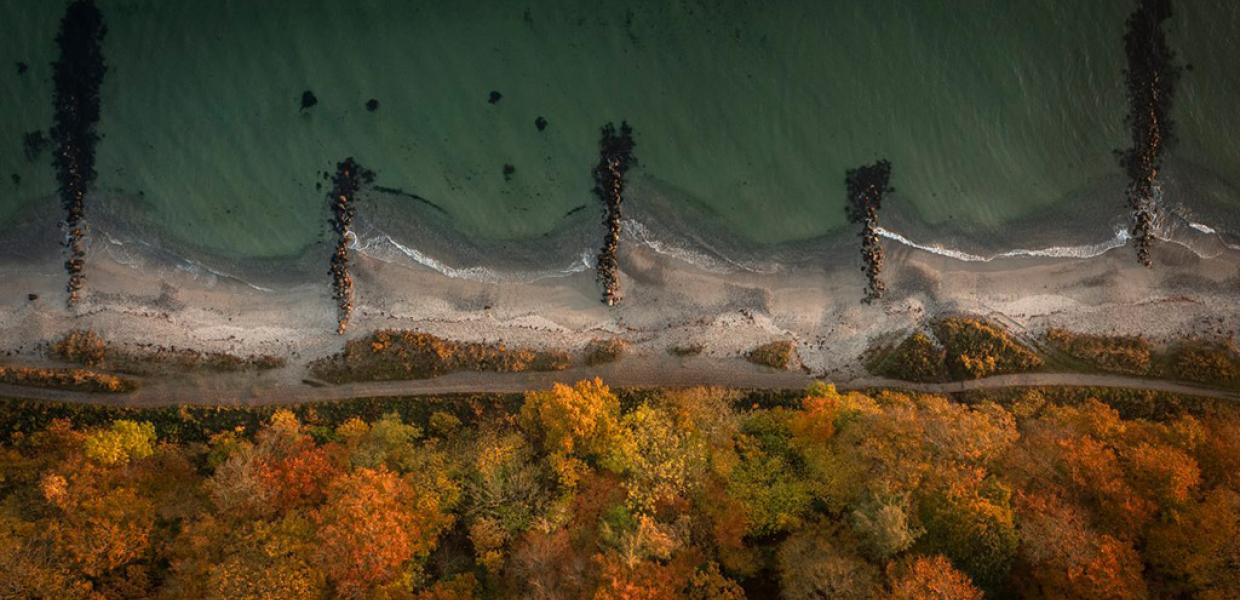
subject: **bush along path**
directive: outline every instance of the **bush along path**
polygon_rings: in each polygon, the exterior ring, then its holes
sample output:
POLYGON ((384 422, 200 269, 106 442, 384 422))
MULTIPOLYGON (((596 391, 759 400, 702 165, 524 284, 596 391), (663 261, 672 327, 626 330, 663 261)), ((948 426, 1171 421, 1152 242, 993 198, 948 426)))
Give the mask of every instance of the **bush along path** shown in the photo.
POLYGON ((338 305, 338 315, 337 332, 342 335, 346 332, 354 302, 353 280, 349 271, 349 243, 353 236, 351 228, 356 212, 355 197, 363 185, 373 182, 373 173, 360 166, 350 157, 337 164, 337 171, 333 179, 334 187, 329 197, 332 214, 331 224, 336 235, 336 247, 331 259, 329 272, 333 278, 333 297, 338 305))
POLYGON ((1141 0, 1140 7, 1129 17, 1124 42, 1127 59, 1126 82, 1130 109, 1125 121, 1130 129, 1132 147, 1120 153, 1121 163, 1129 179, 1126 197, 1132 216, 1131 233, 1138 259, 1145 266, 1151 266, 1150 247, 1154 239, 1155 222, 1158 212, 1159 185, 1157 180, 1165 147, 1172 137, 1172 122, 1169 116, 1176 85, 1180 76, 1180 68, 1174 63, 1174 53, 1169 47, 1161 24, 1171 16, 1170 0, 1141 0))
POLYGON ((601 129, 600 159, 593 172, 596 193, 605 205, 604 223, 606 230, 603 243, 597 258, 597 278, 603 288, 602 301, 612 307, 622 298, 619 282, 617 253, 621 224, 621 207, 625 173, 633 162, 632 151, 635 145, 632 136, 632 128, 623 121, 618 134, 612 122, 607 124, 601 129))
POLYGON ((53 66, 54 94, 53 102, 54 122, 51 135, 56 147, 54 160, 61 202, 66 213, 64 224, 68 257, 66 261, 68 303, 71 308, 79 301, 85 277, 85 197, 96 176, 94 165, 96 146, 99 138, 95 131, 100 113, 100 86, 106 69, 102 53, 102 41, 106 31, 101 13, 92 0, 78 0, 69 5, 62 20, 57 40, 60 56, 53 66))
POLYGON ((878 215, 884 195, 895 190, 888 185, 891 173, 891 163, 886 160, 879 160, 873 164, 849 170, 846 175, 848 199, 845 209, 849 221, 855 224, 861 224, 863 271, 866 275, 867 281, 863 302, 869 304, 881 298, 887 288, 880 277, 884 260, 883 251, 878 234, 878 215))

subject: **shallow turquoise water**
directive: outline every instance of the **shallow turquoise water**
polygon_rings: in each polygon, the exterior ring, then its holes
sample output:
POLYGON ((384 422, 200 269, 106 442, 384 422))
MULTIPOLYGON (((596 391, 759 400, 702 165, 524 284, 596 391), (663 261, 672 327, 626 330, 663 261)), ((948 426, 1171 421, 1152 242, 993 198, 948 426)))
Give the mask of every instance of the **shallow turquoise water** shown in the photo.
MULTIPOLYGON (((956 228, 1000 239, 1011 226, 1052 209, 1070 214, 1082 195, 1121 175, 1112 151, 1125 145, 1122 32, 1133 2, 886 0, 843 2, 645 1, 605 12, 585 1, 501 2, 130 0, 99 0, 108 25, 97 188, 141 212, 143 221, 190 246, 227 256, 291 256, 325 235, 327 212, 321 174, 349 155, 379 172, 378 184, 419 194, 445 209, 462 235, 492 239, 529 239, 548 233, 575 207, 597 203, 590 191, 599 125, 626 118, 636 129, 639 177, 651 188, 672 190, 742 238, 766 244, 829 234, 843 227, 843 171, 883 156, 894 163, 895 207, 934 227, 956 228), (312 89, 320 103, 306 112, 297 107, 303 90, 312 89), (372 96, 382 103, 377 113, 363 107, 372 96), (510 182, 501 173, 505 163, 517 167, 510 182), (491 89, 504 94, 500 103, 486 102, 491 89), (550 123, 541 133, 533 125, 539 115, 550 123)), ((1213 182, 1198 195, 1173 200, 1210 215, 1240 208, 1240 110, 1239 4, 1222 0, 1180 2, 1169 33, 1184 62, 1192 64, 1174 111, 1179 135, 1169 172, 1206 173, 1213 182)), ((22 156, 21 133, 50 127, 50 64, 62 3, 48 0, 1 0, 0 5, 0 170, 0 222, 32 203, 55 202, 49 154, 33 165, 22 156), (11 67, 18 60, 32 65, 20 78, 11 67)), ((1122 188, 1085 198, 1124 211, 1122 188)))

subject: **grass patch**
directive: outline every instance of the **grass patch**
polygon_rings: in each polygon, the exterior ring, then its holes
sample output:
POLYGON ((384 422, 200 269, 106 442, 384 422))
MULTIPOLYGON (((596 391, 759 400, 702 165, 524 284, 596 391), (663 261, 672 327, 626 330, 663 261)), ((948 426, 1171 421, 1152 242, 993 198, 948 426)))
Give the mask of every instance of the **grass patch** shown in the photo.
POLYGON ((1240 387, 1240 351, 1233 339, 1215 340, 1189 338, 1173 342, 1161 349, 1141 336, 1107 336, 1075 333, 1059 329, 1049 329, 1043 337, 1048 344, 1066 354, 1073 362, 1063 367, 1079 371, 1097 371, 1195 382, 1220 387, 1240 387))
POLYGON ((1240 350, 1232 339, 1217 341, 1197 339, 1186 339, 1171 345, 1167 352, 1157 360, 1157 371, 1160 376, 1185 380, 1223 387, 1233 387, 1240 386, 1240 350))
POLYGON ((138 386, 136 381, 115 375, 87 369, 40 368, 28 367, 10 367, 0 366, 0 383, 20 386, 46 388, 75 391, 102 393, 123 393, 135 390, 138 386))
POLYGON ((892 349, 875 353, 874 360, 866 367, 872 372, 882 376, 918 382, 942 382, 948 379, 946 363, 946 352, 938 343, 922 332, 918 331, 910 335, 892 349))
POLYGON ((864 361, 868 371, 877 375, 909 381, 930 383, 974 379, 1003 374, 1027 372, 1041 369, 1045 362, 1036 352, 1018 341, 1002 327, 976 317, 959 316, 936 319, 930 323, 930 335, 921 331, 914 332, 895 345, 879 344, 867 351, 864 361))
POLYGON ((1140 376, 1150 374, 1153 364, 1153 348, 1151 343, 1142 336, 1108 336, 1077 333, 1052 327, 1042 336, 1046 343, 1073 358, 1101 371, 1140 376))
POLYGON ((781 370, 787 370, 792 364, 795 354, 795 342, 788 340, 778 340, 755 347, 746 354, 746 359, 752 363, 781 370))
POLYGON ((933 332, 945 349, 945 359, 947 371, 952 378, 957 380, 976 379, 994 375, 1035 371, 1043 365, 1043 360, 1031 350, 1013 338, 1010 333, 1001 327, 976 317, 948 317, 939 319, 930 324, 933 332))
POLYGON ((620 359, 628 350, 628 343, 618 338, 611 338, 609 339, 595 339, 588 343, 585 350, 584 359, 585 363, 589 366, 594 366, 614 362, 620 359))
POLYGON ((185 372, 201 370, 220 372, 233 372, 247 370, 265 370, 284 367, 286 363, 285 358, 271 355, 258 355, 240 356, 219 352, 206 352, 182 348, 153 346, 130 349, 108 342, 101 336, 91 330, 73 330, 52 344, 49 354, 52 358, 93 368, 105 368, 123 373, 139 375, 155 375, 170 372, 185 372))
POLYGON ((571 355, 562 351, 538 351, 526 349, 509 349, 503 344, 466 343, 447 340, 429 334, 402 330, 379 330, 366 337, 348 341, 341 353, 313 361, 309 367, 315 377, 334 383, 369 381, 383 381, 431 378, 456 371, 514 372, 563 370, 571 365, 571 355))

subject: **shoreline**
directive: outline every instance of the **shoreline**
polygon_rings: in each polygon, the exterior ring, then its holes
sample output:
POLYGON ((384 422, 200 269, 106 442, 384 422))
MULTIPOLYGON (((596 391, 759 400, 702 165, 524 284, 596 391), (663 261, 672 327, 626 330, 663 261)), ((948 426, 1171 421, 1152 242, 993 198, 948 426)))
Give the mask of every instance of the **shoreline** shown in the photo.
MULTIPOLYGON (((553 279, 497 283, 451 278, 426 267, 385 262, 359 253, 350 267, 357 298, 349 336, 336 335, 337 305, 324 278, 264 292, 240 281, 173 268, 128 267, 105 252, 91 253, 92 280, 76 312, 63 309, 64 289, 53 259, 0 265, 9 289, 0 299, 0 349, 19 359, 38 359, 41 345, 72 329, 94 329, 120 344, 158 343, 203 351, 272 355, 286 358, 290 367, 255 378, 256 384, 304 388, 305 363, 340 351, 345 340, 384 328, 415 330, 462 342, 497 342, 538 349, 580 350, 595 338, 620 338, 637 361, 622 360, 614 369, 649 359, 670 363, 668 347, 701 344, 709 361, 737 358, 757 345, 778 340, 794 340, 808 375, 843 381, 865 376, 860 357, 875 340, 912 331, 933 315, 954 312, 994 317, 1021 332, 1059 327, 1083 333, 1140 334, 1156 340, 1191 334, 1226 337, 1240 330, 1240 254, 1230 251, 1205 259, 1170 243, 1155 246, 1153 271, 1135 264, 1122 246, 1090 259, 1014 257, 969 263, 890 242, 886 244, 888 299, 870 306, 861 304, 864 282, 854 248, 843 248, 852 258, 830 268, 791 265, 773 273, 740 272, 714 273, 638 244, 621 244, 618 267, 627 302, 615 308, 600 304, 593 271, 584 270, 553 279)), ((674 367, 665 375, 652 372, 650 386, 677 377, 674 367)))

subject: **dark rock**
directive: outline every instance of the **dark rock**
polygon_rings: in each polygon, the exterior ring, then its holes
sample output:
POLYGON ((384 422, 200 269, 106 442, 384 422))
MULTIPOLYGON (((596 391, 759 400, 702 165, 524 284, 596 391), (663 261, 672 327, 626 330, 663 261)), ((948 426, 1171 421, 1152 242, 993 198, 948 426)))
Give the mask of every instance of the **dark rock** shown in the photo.
POLYGON ((22 62, 16 62, 17 75, 24 75, 28 71, 29 67, 26 63, 22 62))
POLYGON ((503 98, 502 94, 498 91, 492 90, 489 95, 488 102, 491 104, 496 104, 503 98))
POLYGON ((319 102, 313 91, 307 90, 303 92, 301 99, 301 110, 305 110, 314 106, 319 102))
POLYGON ((53 125, 50 136, 57 146, 53 162, 56 169, 61 202, 67 214, 65 225, 69 232, 68 240, 69 258, 65 263, 68 280, 66 288, 70 308, 78 302, 84 282, 84 247, 81 223, 85 214, 84 201, 95 178, 95 148, 100 138, 95 129, 100 113, 100 88, 106 69, 102 51, 102 41, 106 31, 101 13, 93 0, 76 0, 67 7, 56 40, 60 54, 53 66, 53 125))
POLYGON ((543 131, 547 127, 548 123, 546 119, 542 116, 538 116, 535 120, 535 125, 538 131, 543 131))
POLYGON ((601 131, 599 164, 594 168, 595 192, 606 207, 604 222, 606 229, 603 246, 599 250, 596 262, 596 277, 603 287, 603 302, 611 307, 622 299, 618 275, 619 265, 617 255, 622 218, 621 209, 623 198, 624 175, 634 161, 632 151, 635 145, 632 135, 632 129, 627 122, 622 122, 619 133, 611 122, 606 124, 601 131))
POLYGON ((23 147, 26 159, 31 162, 37 161, 49 143, 49 141, 41 130, 34 131, 25 133, 23 137, 23 147))
POLYGON ((32 302, 38 300, 39 296, 37 294, 33 293, 29 293, 27 296, 28 301, 32 302))
POLYGON ((380 106, 380 102, 376 99, 372 98, 372 99, 368 100, 365 106, 368 111, 373 112, 377 110, 380 106))
POLYGON ((11 176, 12 182, 13 180, 14 185, 20 185, 21 181, 21 177, 18 173, 13 173, 11 176))
POLYGON ((505 164, 502 171, 505 181, 509 181, 516 170, 514 165, 510 164, 505 164))

